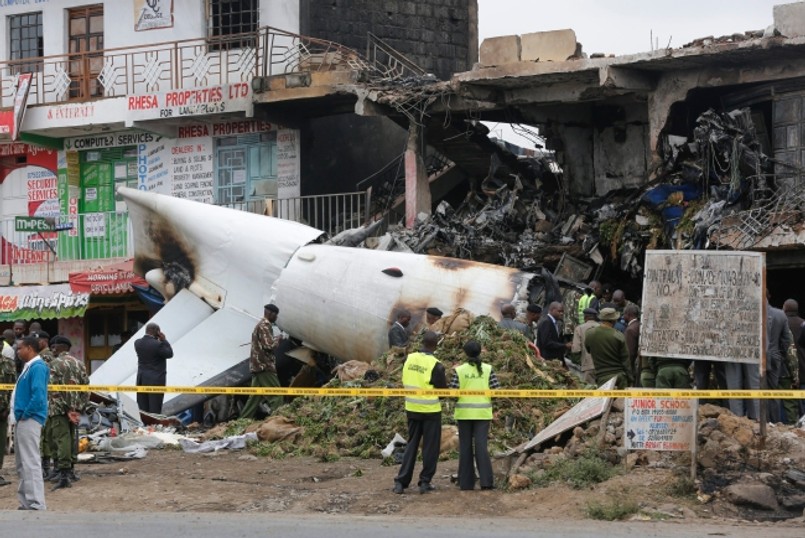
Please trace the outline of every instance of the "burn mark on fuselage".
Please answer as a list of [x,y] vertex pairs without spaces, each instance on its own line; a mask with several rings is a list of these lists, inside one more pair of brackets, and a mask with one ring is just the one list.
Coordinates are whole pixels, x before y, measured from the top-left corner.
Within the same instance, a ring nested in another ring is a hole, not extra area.
[[189,286],[196,278],[197,268],[196,255],[189,245],[187,240],[170,224],[164,219],[154,214],[146,224],[147,234],[155,249],[151,256],[139,254],[135,260],[135,265],[143,275],[152,269],[159,268],[163,270],[166,280],[174,286],[176,292]]
[[434,257],[432,256],[428,258],[434,266],[440,269],[453,270],[457,270],[466,269],[472,267],[478,263],[470,260],[442,257]]

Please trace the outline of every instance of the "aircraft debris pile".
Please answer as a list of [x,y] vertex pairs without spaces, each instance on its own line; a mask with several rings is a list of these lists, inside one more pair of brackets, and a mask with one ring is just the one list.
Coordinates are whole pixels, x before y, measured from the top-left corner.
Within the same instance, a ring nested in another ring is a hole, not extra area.
[[413,228],[391,227],[386,235],[366,243],[373,248],[449,256],[530,270],[542,266],[554,268],[564,254],[599,265],[607,262],[635,278],[641,274],[643,254],[646,248],[701,249],[719,244],[736,248],[750,248],[777,226],[794,226],[805,214],[805,189],[801,188],[800,172],[792,168],[782,175],[779,170],[786,166],[765,155],[749,109],[738,109],[724,114],[709,109],[698,118],[692,139],[670,135],[663,138],[663,164],[657,171],[658,178],[642,188],[613,191],[602,197],[565,199],[562,174],[548,157],[521,159],[518,167],[493,156],[488,177],[455,208],[443,200],[430,217],[422,215]]

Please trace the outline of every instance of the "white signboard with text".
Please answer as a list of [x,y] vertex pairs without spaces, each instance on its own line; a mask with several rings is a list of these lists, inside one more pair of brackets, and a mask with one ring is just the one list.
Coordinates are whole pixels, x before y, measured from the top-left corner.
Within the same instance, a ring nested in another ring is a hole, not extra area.
[[624,416],[624,441],[626,450],[687,451],[694,451],[696,439],[697,400],[663,398],[626,398]]
[[764,339],[762,331],[764,253],[725,251],[683,251],[647,250],[645,261],[640,346],[640,355],[675,358],[760,364]]
[[251,84],[244,82],[238,82],[208,87],[176,90],[129,96],[127,100],[127,121],[134,121],[197,116],[235,112],[245,112],[250,115],[253,108]]

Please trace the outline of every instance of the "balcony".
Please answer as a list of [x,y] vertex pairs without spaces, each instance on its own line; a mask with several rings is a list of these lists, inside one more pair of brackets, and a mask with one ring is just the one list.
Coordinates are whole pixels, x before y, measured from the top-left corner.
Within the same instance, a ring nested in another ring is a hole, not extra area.
[[355,51],[332,42],[298,35],[269,27],[264,27],[253,33],[157,43],[152,45],[110,49],[25,59],[23,67],[20,60],[0,62],[0,108],[12,108],[19,74],[25,69],[34,70],[27,105],[49,105],[239,83],[251,83],[254,78],[293,73],[327,71],[339,69],[364,69],[367,65]]

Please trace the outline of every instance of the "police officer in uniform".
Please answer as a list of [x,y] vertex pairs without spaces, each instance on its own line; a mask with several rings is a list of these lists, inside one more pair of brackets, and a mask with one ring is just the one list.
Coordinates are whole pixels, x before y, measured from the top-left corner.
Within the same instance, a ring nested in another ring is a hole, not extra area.
[[[441,434],[441,405],[438,397],[422,396],[417,395],[405,397],[405,406],[408,424],[408,441],[403,457],[403,461],[398,474],[394,480],[393,492],[401,495],[411,482],[420,441],[422,441],[422,452],[423,468],[419,476],[419,493],[426,493],[434,489],[431,482],[436,470],[440,448]],[[447,385],[444,367],[434,355],[438,342],[438,335],[432,331],[428,331],[423,335],[422,351],[408,354],[403,366],[402,381],[405,389],[445,389]]]

